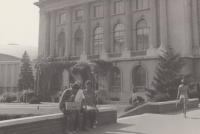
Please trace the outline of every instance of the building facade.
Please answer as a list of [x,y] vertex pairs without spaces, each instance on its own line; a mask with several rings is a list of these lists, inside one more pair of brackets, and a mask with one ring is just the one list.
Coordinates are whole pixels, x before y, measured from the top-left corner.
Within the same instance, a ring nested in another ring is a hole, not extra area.
[[[131,95],[133,87],[137,89],[138,94],[144,94],[144,88],[152,88],[151,83],[157,63],[157,54],[161,54],[164,46],[170,44],[176,51],[181,53],[181,56],[185,58],[186,65],[182,73],[192,73],[196,79],[200,79],[199,44],[200,1],[196,0],[41,0],[35,3],[40,9],[39,46],[38,51],[39,55],[43,55],[45,57],[57,57],[70,56],[69,60],[73,60],[88,61],[92,59],[101,59],[113,62],[114,68],[110,71],[106,73],[107,77],[104,81],[105,85],[104,87],[107,91],[111,100],[117,99],[121,101],[127,101]],[[63,72],[63,84],[69,86],[69,72]]]

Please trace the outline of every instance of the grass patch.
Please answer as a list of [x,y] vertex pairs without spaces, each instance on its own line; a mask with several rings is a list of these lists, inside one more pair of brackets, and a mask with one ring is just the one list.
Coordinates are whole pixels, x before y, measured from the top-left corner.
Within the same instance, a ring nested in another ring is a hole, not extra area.
[[0,121],[14,119],[22,118],[29,117],[37,116],[39,115],[29,114],[0,114]]

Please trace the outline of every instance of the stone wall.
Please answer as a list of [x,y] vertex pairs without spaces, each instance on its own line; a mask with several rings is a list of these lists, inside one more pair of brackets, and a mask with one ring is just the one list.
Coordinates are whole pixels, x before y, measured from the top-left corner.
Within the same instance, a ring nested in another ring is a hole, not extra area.
[[[170,101],[166,102],[150,102],[146,103],[127,112],[119,118],[125,117],[139,115],[146,113],[152,113],[159,114],[173,112],[177,111],[181,111],[181,109],[176,108],[176,102],[178,101]],[[188,109],[194,108],[198,108],[199,100],[200,99],[190,99],[190,101],[188,105]]]
[[[57,114],[40,116],[25,118],[16,119],[3,121],[0,122],[0,134],[64,134],[63,132],[65,125],[64,121],[64,117],[62,113]],[[117,113],[116,109],[112,108],[104,108],[100,109],[99,108],[100,112],[97,118],[98,124],[99,126],[114,123],[118,122],[117,121]],[[82,119],[82,115],[80,115],[80,122]]]

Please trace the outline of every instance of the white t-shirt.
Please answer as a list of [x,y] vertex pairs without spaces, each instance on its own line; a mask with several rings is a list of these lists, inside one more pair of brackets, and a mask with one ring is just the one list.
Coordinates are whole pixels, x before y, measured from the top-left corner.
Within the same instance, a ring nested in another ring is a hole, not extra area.
[[133,93],[132,96],[133,101],[135,99],[137,99],[137,93]]
[[79,89],[79,90],[76,95],[75,100],[75,102],[81,102],[83,100],[81,99],[85,99],[85,97],[83,93],[84,90],[83,89]]

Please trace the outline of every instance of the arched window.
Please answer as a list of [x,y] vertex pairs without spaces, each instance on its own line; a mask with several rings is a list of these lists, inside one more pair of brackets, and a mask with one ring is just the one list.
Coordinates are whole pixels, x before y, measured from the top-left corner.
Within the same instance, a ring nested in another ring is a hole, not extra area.
[[141,87],[139,88],[144,87],[146,86],[146,72],[144,68],[145,67],[143,67],[140,65],[136,66],[133,70],[132,75],[133,82],[131,83],[133,83],[135,87]]
[[59,54],[57,54],[61,57],[65,55],[65,51],[66,41],[66,36],[64,32],[61,32],[58,37],[58,42],[59,50]]
[[111,85],[114,86],[119,86],[120,88],[121,84],[121,73],[119,68],[118,67],[114,67],[112,72]]
[[116,52],[120,52],[124,50],[124,25],[122,24],[118,24],[115,26],[114,33],[114,50],[115,54]]
[[75,56],[80,56],[83,52],[83,40],[84,38],[83,31],[80,29],[76,31],[75,36]]
[[140,20],[137,25],[137,50],[140,51],[146,50],[148,49],[149,39],[149,28],[147,24],[147,21],[143,19],[144,20]]
[[137,10],[148,9],[149,7],[149,0],[137,0]]
[[97,27],[94,32],[94,54],[98,54],[102,53],[103,47],[103,31],[101,27]]

